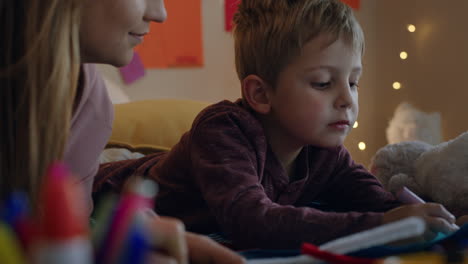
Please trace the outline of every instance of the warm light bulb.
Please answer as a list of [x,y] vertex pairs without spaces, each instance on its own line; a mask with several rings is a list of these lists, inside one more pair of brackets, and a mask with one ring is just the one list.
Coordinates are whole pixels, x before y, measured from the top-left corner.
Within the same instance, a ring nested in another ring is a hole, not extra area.
[[404,51],[403,50],[400,54],[400,58],[403,60],[407,59],[408,55],[408,53]]
[[353,128],[357,128],[358,126],[358,121],[354,121],[356,122],[354,123]]
[[362,151],[366,149],[366,144],[364,142],[360,142],[358,145],[359,149]]
[[407,28],[409,32],[415,32],[416,31],[416,27],[412,24],[409,24]]
[[397,82],[394,82],[393,85],[393,87],[395,90],[399,90],[401,87],[401,83]]

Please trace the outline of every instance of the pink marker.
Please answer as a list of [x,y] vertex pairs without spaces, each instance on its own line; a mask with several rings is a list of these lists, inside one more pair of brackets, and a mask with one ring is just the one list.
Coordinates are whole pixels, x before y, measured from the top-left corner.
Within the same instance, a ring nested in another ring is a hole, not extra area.
[[[425,203],[425,201],[405,186],[401,188],[396,194],[397,199],[403,203],[408,204],[418,204]],[[452,224],[454,228],[455,227],[457,230],[459,227],[459,226],[455,224]]]
[[411,190],[404,186],[396,193],[396,196],[399,201],[406,204],[417,204],[424,203],[426,202],[417,195],[411,191]]

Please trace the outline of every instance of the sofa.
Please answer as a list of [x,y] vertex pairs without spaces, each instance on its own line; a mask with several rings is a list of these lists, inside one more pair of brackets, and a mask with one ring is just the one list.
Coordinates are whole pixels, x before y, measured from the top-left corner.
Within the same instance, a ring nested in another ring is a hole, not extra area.
[[112,134],[104,152],[101,156],[101,163],[131,158],[138,158],[144,155],[157,152],[170,150],[179,140],[184,133],[190,129],[193,121],[199,112],[211,103],[184,99],[152,99],[150,100],[134,101],[129,103],[115,104],[115,113]]

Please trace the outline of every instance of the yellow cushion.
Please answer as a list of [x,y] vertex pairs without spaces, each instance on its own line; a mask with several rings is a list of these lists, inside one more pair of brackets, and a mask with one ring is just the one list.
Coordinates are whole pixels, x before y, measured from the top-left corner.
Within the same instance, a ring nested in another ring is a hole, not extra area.
[[115,105],[115,118],[114,120],[112,134],[107,147],[124,147],[128,149],[146,154],[157,151],[167,151],[178,142],[183,134],[189,130],[196,115],[210,103],[197,101],[178,99],[154,99],[152,100],[136,101],[128,103]]

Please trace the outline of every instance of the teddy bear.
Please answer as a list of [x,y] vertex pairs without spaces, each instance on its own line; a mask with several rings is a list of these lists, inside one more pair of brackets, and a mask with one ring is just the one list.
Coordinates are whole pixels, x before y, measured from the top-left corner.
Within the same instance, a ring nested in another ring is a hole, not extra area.
[[412,141],[417,140],[426,142],[434,145],[442,142],[441,137],[441,114],[438,112],[430,112],[432,113],[425,112],[415,107],[407,102],[402,102],[396,107],[393,117],[392,117],[386,130],[386,135],[388,143],[391,144],[397,143],[403,141]]
[[442,204],[451,212],[456,216],[459,216],[468,214],[468,132],[465,132],[454,139],[434,146],[425,142],[417,141],[409,141],[396,143],[387,145],[378,150],[373,157],[369,166],[370,170],[381,182],[385,189],[393,193],[405,186],[424,199]]

